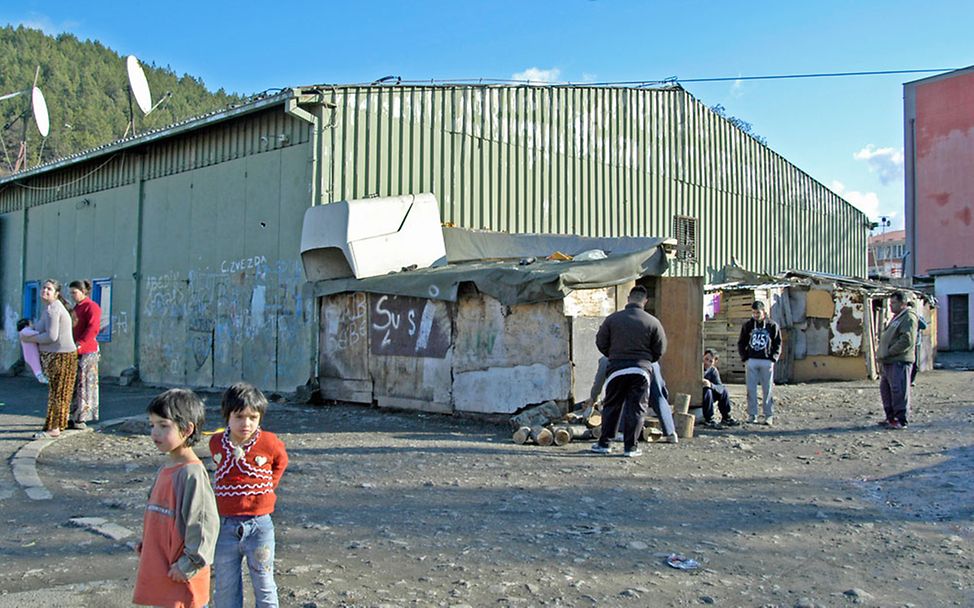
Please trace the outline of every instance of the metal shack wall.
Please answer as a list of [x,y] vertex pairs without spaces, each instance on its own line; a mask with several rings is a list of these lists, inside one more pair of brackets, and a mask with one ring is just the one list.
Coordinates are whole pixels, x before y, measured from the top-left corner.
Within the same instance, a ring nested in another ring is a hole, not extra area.
[[765,272],[800,269],[859,277],[866,277],[867,217],[766,146],[761,145],[682,90],[617,89],[589,87],[367,86],[333,88],[325,96],[336,105],[332,125],[323,135],[321,193],[325,201],[432,191],[438,196],[443,220],[462,227],[514,232],[544,232],[600,236],[674,236],[675,217],[696,219],[694,259],[672,265],[670,276],[704,276],[708,282],[733,257],[747,269]]
[[[12,237],[3,241],[2,299],[6,318],[20,315],[23,281],[54,277],[65,283],[76,278],[112,278],[112,342],[102,344],[102,375],[115,375],[138,361],[143,380],[164,385],[225,386],[242,379],[266,389],[292,390],[312,375],[313,299],[303,297],[304,280],[298,251],[303,213],[311,203],[311,126],[276,108],[153,142],[134,150],[57,169],[7,186],[0,194],[1,232]],[[19,347],[6,326],[0,344],[4,367],[17,360]],[[27,245],[17,251],[17,232]]]

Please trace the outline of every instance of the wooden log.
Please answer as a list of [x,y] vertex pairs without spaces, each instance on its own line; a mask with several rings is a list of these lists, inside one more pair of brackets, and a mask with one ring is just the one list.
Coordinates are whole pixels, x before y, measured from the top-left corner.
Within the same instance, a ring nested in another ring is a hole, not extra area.
[[530,435],[537,445],[542,446],[549,446],[554,442],[553,433],[548,428],[539,426],[531,429]]
[[644,421],[644,428],[653,428],[662,431],[662,426],[661,422],[658,418],[652,417],[647,417]]
[[689,414],[690,396],[686,394],[677,393],[674,398],[673,405],[673,414]]
[[643,439],[647,442],[656,442],[662,440],[663,436],[662,430],[658,428],[650,427],[644,427],[642,433]]
[[571,442],[572,438],[572,433],[566,426],[558,426],[553,429],[553,443],[557,446],[564,446]]
[[520,445],[526,444],[531,437],[531,431],[530,427],[522,426],[517,429],[513,434],[512,438],[514,443]]
[[596,432],[596,429],[590,429],[583,424],[570,424],[565,427],[571,435],[571,440],[587,440],[593,438],[593,432]]
[[690,414],[674,413],[673,416],[678,437],[688,439],[693,437],[694,426],[695,422],[695,416]]
[[597,412],[593,412],[586,420],[586,424],[589,428],[593,428],[600,427],[602,422],[602,418],[601,414]]

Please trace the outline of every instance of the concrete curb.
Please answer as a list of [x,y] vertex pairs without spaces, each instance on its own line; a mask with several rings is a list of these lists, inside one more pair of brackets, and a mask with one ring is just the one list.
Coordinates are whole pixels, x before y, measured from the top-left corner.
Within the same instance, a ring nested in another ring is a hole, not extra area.
[[73,430],[64,430],[58,438],[45,437],[32,440],[19,449],[10,460],[14,479],[32,500],[49,500],[53,498],[52,494],[44,485],[37,472],[36,465],[37,458],[44,449],[56,441],[87,431]]

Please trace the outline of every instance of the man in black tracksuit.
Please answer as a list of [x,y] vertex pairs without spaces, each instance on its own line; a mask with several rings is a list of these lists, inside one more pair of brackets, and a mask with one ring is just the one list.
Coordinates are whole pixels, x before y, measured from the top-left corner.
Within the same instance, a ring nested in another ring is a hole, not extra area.
[[[652,391],[654,400],[660,398],[661,389],[655,379],[658,373],[657,362],[666,350],[666,336],[660,321],[645,311],[644,307],[648,300],[648,293],[644,287],[636,286],[630,291],[627,307],[608,316],[599,328],[596,338],[596,346],[608,359],[606,394],[602,414],[602,432],[599,442],[591,449],[597,453],[610,453],[609,442],[615,434],[621,417],[625,454],[631,457],[640,455],[637,445]],[[673,429],[666,430],[675,439]],[[651,391],[652,384],[657,384],[657,390]]]

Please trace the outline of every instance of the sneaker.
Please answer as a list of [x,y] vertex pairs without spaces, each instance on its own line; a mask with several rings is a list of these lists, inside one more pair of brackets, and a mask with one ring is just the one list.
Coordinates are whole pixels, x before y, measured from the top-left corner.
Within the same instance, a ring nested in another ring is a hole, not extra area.
[[87,426],[85,422],[77,422],[71,421],[67,424],[69,429],[78,430],[86,430]]
[[591,450],[593,453],[600,454],[611,454],[611,447],[607,446],[603,446],[597,443],[591,446]]
[[887,428],[894,430],[902,430],[907,428],[907,424],[901,422],[897,420],[892,420],[889,424]]
[[720,425],[727,427],[735,427],[740,425],[739,421],[731,417],[721,419]]
[[719,428],[720,425],[715,421],[715,420],[712,419],[708,420],[704,420],[702,424],[704,426],[711,428]]
[[755,424],[759,421],[756,415],[749,415],[746,421],[747,423],[751,424]]
[[885,419],[878,422],[877,423],[878,426],[885,427],[889,427],[893,421],[888,419]]
[[676,444],[680,443],[677,435],[676,434],[672,434],[672,435],[665,436],[661,441],[664,443]]
[[641,456],[643,453],[641,449],[637,448],[633,448],[632,450],[625,451],[623,454],[624,457],[631,458],[635,458]]
[[773,426],[774,422],[774,420],[773,416],[766,416],[765,419],[765,424],[768,426]]

